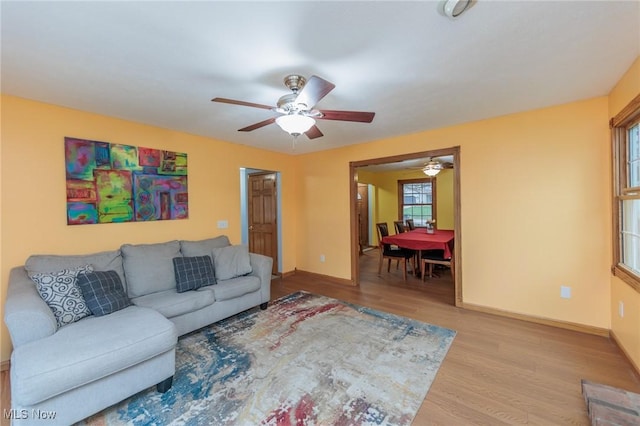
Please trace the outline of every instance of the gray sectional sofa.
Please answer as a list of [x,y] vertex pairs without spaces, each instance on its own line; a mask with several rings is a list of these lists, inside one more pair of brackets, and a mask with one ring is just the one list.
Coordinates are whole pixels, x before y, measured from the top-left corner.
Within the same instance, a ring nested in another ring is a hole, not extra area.
[[[156,244],[123,245],[119,250],[74,256],[35,255],[28,258],[24,266],[13,268],[10,274],[5,310],[5,322],[9,330],[13,345],[10,376],[13,424],[27,424],[67,425],[81,420],[134,394],[157,384],[160,392],[169,389],[175,369],[175,346],[179,336],[259,305],[265,309],[270,298],[272,258],[248,252],[245,246],[231,246],[226,235],[199,241],[172,241]],[[88,268],[92,272],[77,280],[82,293],[87,296],[87,279],[90,275],[115,278],[111,281],[121,283],[122,296],[115,309],[108,297],[107,314],[91,312],[79,319],[60,316],[41,295],[42,288],[33,281],[52,272]],[[186,261],[209,255],[215,274],[216,284],[189,289],[194,281],[184,280],[183,275],[176,277],[176,257]]]

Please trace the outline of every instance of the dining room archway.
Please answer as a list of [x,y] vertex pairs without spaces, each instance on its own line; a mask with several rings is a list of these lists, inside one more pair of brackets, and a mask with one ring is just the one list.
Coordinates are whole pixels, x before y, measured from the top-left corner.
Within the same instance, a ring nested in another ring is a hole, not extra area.
[[455,293],[454,302],[455,306],[462,306],[463,301],[462,292],[462,284],[463,280],[462,271],[463,260],[461,254],[461,246],[462,234],[460,214],[460,146],[453,147],[370,159],[349,162],[350,196],[351,270],[351,281],[356,285],[360,285],[360,269],[359,264],[360,246],[359,242],[357,201],[358,187],[358,170],[365,170],[370,166],[388,165],[399,168],[408,168],[420,162],[436,157],[448,156],[452,157],[453,173],[453,227],[455,239],[454,256],[456,260],[454,268],[454,289]]

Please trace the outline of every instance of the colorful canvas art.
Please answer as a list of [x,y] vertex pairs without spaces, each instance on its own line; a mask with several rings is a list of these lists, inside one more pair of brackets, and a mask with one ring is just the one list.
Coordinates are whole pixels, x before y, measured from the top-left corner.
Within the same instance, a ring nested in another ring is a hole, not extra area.
[[67,224],[72,225],[123,222],[183,219],[188,218],[187,161],[187,153],[182,153],[65,137],[65,156],[67,203]]

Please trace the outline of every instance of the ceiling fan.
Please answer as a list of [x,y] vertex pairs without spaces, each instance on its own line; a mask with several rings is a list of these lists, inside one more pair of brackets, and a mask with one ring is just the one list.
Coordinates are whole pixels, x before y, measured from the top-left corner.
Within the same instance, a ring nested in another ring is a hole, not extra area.
[[437,175],[441,170],[446,169],[453,169],[453,163],[446,161],[439,161],[438,157],[430,157],[429,161],[419,166],[411,167],[409,168],[414,169],[419,169],[423,171],[426,175],[432,177]]
[[211,101],[271,110],[280,114],[282,114],[237,130],[247,132],[255,130],[273,123],[278,124],[282,129],[296,138],[303,133],[310,139],[314,139],[324,135],[315,124],[315,119],[346,121],[369,123],[373,120],[375,113],[371,112],[327,110],[314,109],[315,105],[331,91],[335,88],[335,85],[315,75],[306,80],[303,76],[292,74],[284,78],[284,85],[293,92],[279,98],[276,107],[231,99],[216,97]]

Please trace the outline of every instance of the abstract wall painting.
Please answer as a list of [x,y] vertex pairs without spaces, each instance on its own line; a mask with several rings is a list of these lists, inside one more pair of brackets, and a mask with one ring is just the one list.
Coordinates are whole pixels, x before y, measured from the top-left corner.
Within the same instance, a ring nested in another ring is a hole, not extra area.
[[65,137],[65,153],[67,208],[67,223],[71,225],[183,219],[188,218],[187,154],[118,144]]

